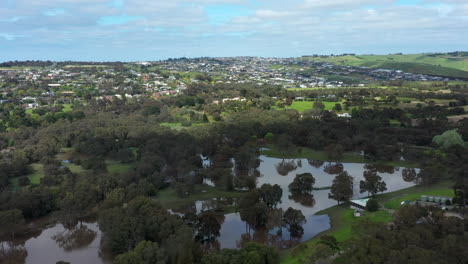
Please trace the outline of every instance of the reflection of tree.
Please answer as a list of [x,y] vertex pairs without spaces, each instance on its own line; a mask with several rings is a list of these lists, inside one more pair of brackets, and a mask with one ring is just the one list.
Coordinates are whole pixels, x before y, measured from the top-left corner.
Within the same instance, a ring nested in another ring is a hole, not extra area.
[[285,211],[285,212],[283,216],[283,223],[290,233],[291,237],[301,237],[304,232],[302,225],[306,223],[307,221],[305,217],[302,213],[301,210],[294,209],[290,207]]
[[366,164],[364,167],[366,170],[379,172],[380,173],[386,173],[393,174],[395,171],[395,167],[393,166],[381,164]]
[[259,176],[258,170],[256,169],[252,171],[252,176],[248,173],[237,172],[233,180],[234,185],[236,189],[244,189],[246,188],[250,190],[254,189],[256,186],[256,180],[257,175]]
[[289,161],[283,160],[281,162],[276,165],[276,169],[279,174],[283,176],[289,175],[288,174],[292,171],[293,171],[297,169],[297,166],[294,160]]
[[290,199],[306,207],[313,207],[315,204],[315,200],[313,195],[308,193],[295,192],[291,192],[291,195],[289,195],[289,199]]
[[26,258],[28,254],[26,248],[23,247],[25,246],[17,246],[12,243],[6,242],[0,242],[0,263],[12,264],[16,264],[25,263]]
[[308,162],[310,165],[316,168],[319,168],[323,166],[324,162],[319,160],[310,160],[309,158]]
[[297,162],[297,165],[300,169],[302,166],[302,161],[299,159]]
[[203,212],[198,218],[196,239],[203,244],[211,242],[215,240],[220,235],[221,223],[224,222],[224,215],[219,215],[215,213],[211,212]]
[[69,251],[85,247],[92,243],[96,237],[97,233],[86,226],[86,225],[80,224],[70,229],[66,229],[65,231],[60,232],[52,237],[53,241],[54,239],[58,245],[66,251]]
[[268,220],[266,226],[267,229],[270,230],[277,227],[281,229],[282,225],[282,221],[283,211],[282,209],[271,209],[268,213]]
[[412,182],[416,180],[417,176],[416,170],[413,168],[404,168],[402,171],[402,177],[404,181],[408,182]]
[[339,173],[343,172],[344,167],[343,164],[339,163],[334,164],[330,163],[325,166],[324,171],[325,172],[329,174],[335,175],[336,174],[341,174]]

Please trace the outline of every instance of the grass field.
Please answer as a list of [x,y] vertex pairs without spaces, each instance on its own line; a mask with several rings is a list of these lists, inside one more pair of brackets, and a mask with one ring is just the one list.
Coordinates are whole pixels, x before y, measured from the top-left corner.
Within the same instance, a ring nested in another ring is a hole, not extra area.
[[135,164],[131,163],[121,163],[116,161],[110,160],[106,160],[107,170],[110,173],[125,173],[129,171],[133,168],[134,168]]
[[468,78],[468,56],[462,56],[456,57],[446,54],[440,54],[436,55],[432,54],[406,54],[404,55],[367,55],[347,56],[325,57],[306,57],[303,59],[318,61],[324,61],[342,65],[361,66],[376,68],[388,68],[397,69],[409,72],[443,76]]
[[[303,112],[306,110],[312,110],[315,101],[293,101],[293,103],[289,106],[287,106],[283,109],[291,109],[295,110],[299,112]],[[322,101],[320,101],[324,104],[325,108],[324,110],[332,110],[334,106],[338,103],[342,103],[342,102]],[[283,108],[275,107],[275,109],[280,110]]]
[[351,163],[381,164],[386,165],[401,167],[406,167],[417,168],[418,164],[411,162],[400,161],[396,162],[390,161],[381,161],[377,162],[368,160],[363,156],[353,152],[346,152],[341,159],[337,160],[330,159],[324,151],[319,151],[313,150],[309,148],[301,148],[301,151],[295,151],[290,153],[286,153],[279,150],[274,144],[270,144],[267,146],[268,150],[261,151],[261,154],[269,157],[278,158],[302,158],[315,160],[328,161],[333,161]]
[[[31,169],[32,170],[30,174],[26,175],[30,181],[32,185],[36,185],[40,184],[40,179],[44,177],[44,174],[43,165],[38,163],[35,163],[30,165]],[[18,187],[19,185],[19,181],[18,183],[19,177],[18,177],[10,180],[13,185],[13,186]]]
[[[324,210],[317,213],[319,215],[329,215],[331,223],[331,228],[320,235],[330,235],[335,237],[338,242],[342,243],[352,238],[353,234],[353,226],[359,222],[367,219],[374,222],[383,223],[391,222],[393,220],[393,216],[386,211],[379,211],[372,213],[366,211],[362,217],[358,218],[353,215],[354,210],[350,209],[348,205],[342,204]],[[302,263],[309,259],[311,250],[320,240],[320,236],[316,236],[315,238],[300,244],[300,245],[284,252],[281,258],[281,264],[293,264]]]
[[445,196],[450,197],[454,197],[454,193],[453,189],[445,188],[441,188],[443,189],[437,189],[413,193],[404,195],[396,198],[389,201],[384,204],[385,208],[392,209],[396,209],[400,208],[401,204],[401,202],[406,201],[412,201],[410,202],[416,201],[420,199],[421,195]]
[[200,126],[204,125],[209,123],[192,123],[191,126],[184,126],[179,122],[172,122],[174,123],[168,122],[164,122],[159,124],[162,126],[167,127],[168,127],[172,129],[177,130],[185,129],[196,126]]

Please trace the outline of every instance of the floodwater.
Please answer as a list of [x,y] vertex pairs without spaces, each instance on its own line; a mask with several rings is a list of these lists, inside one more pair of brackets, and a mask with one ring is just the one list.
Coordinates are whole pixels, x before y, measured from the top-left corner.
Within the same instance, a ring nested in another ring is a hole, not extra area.
[[72,227],[65,228],[63,224],[57,224],[46,228],[26,240],[22,239],[17,239],[12,242],[1,242],[4,253],[9,252],[11,253],[13,248],[17,252],[23,251],[27,253],[26,257],[13,257],[9,258],[10,263],[18,264],[23,263],[29,264],[50,263],[55,263],[59,261],[63,261],[71,263],[82,263],[105,264],[111,263],[110,258],[105,256],[101,250],[101,238],[102,234],[96,222],[83,222]]
[[[284,248],[292,246],[302,241],[308,240],[320,233],[330,228],[330,220],[328,215],[315,215],[320,211],[336,205],[338,203],[329,197],[329,189],[316,190],[312,191],[313,196],[306,199],[299,199],[302,197],[291,197],[288,186],[294,179],[297,174],[309,172],[316,178],[315,188],[323,188],[330,187],[335,176],[342,171],[346,171],[354,178],[354,199],[366,197],[368,193],[360,193],[359,182],[364,179],[363,172],[368,168],[376,169],[387,187],[387,193],[414,186],[414,182],[403,181],[402,172],[403,168],[380,165],[370,165],[355,163],[343,163],[312,161],[305,159],[280,159],[261,156],[261,162],[259,168],[260,175],[257,179],[257,188],[266,183],[279,185],[283,189],[282,201],[277,207],[285,211],[290,207],[301,210],[307,221],[303,226],[304,234],[299,238],[292,238],[287,230],[283,228],[281,234],[277,234],[278,228],[273,228],[269,230],[252,230],[241,219],[239,213],[226,214],[221,225],[220,235],[217,239],[221,248],[236,248],[245,240],[253,240]],[[194,212],[198,214],[205,211],[215,210],[235,204],[236,200],[228,199],[212,199],[214,200],[197,201],[190,207],[178,212]]]
[[[308,240],[320,233],[330,228],[330,218],[326,215],[316,215],[317,212],[336,205],[336,201],[328,197],[329,189],[313,190],[313,198],[305,199],[290,197],[288,186],[293,180],[296,174],[310,172],[316,179],[315,188],[330,187],[334,178],[342,170],[347,171],[354,179],[354,198],[365,197],[367,193],[360,194],[359,189],[359,181],[363,179],[363,173],[366,169],[366,164],[345,163],[341,164],[300,159],[289,159],[285,160],[260,156],[262,161],[258,169],[261,175],[257,179],[258,188],[265,183],[280,185],[283,191],[282,202],[278,205],[278,209],[286,210],[290,207],[301,210],[307,221],[303,226],[304,234],[300,238],[291,237],[287,229],[273,226],[268,229],[262,229],[254,230],[241,220],[239,213],[233,213],[225,214],[221,224],[220,234],[217,238],[217,243],[220,248],[235,248],[247,241],[253,240],[282,248],[290,247],[302,241]],[[45,263],[54,263],[61,261],[76,263],[108,264],[112,261],[102,253],[101,232],[96,222],[83,222],[72,227],[66,228],[61,224],[57,224],[39,231],[35,236],[11,243],[0,242],[0,250],[5,252],[13,248],[17,249],[20,253],[16,252],[17,261],[12,263],[24,263],[28,264]],[[378,173],[386,183],[388,192],[394,191],[413,186],[414,182],[405,182],[402,177],[402,168],[383,166],[377,167]],[[211,210],[215,211],[236,204],[236,199],[214,199],[213,200],[199,201],[188,207],[175,209],[171,212],[181,214],[187,212],[199,213]],[[207,180],[205,184],[214,185],[211,181]]]

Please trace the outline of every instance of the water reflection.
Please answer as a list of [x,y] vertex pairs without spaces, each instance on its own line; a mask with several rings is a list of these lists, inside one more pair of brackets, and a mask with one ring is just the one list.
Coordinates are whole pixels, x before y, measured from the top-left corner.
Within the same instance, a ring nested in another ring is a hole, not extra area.
[[70,229],[61,224],[56,224],[40,231],[32,237],[18,238],[11,242],[1,242],[0,253],[0,263],[24,263],[28,264],[47,263],[55,263],[59,261],[64,261],[72,263],[83,263],[104,264],[111,263],[110,257],[105,254],[101,250],[101,231],[96,223],[83,222],[78,225]]
[[52,239],[55,240],[59,247],[63,248],[66,251],[70,251],[76,249],[84,248],[93,242],[97,235],[96,231],[92,230],[85,225],[81,223],[71,228],[67,228],[63,231],[59,231],[56,235],[52,236]]
[[279,175],[284,176],[288,175],[291,172],[297,169],[298,166],[296,165],[295,160],[284,160],[283,158],[283,160],[275,165],[276,167],[276,169]]
[[311,208],[312,207],[315,205],[315,200],[313,195],[311,194],[305,193],[301,193],[293,192],[287,197],[297,203],[299,203],[304,206],[307,207]]
[[343,164],[339,163],[331,164],[333,163],[328,163],[324,168],[324,172],[325,172],[332,175],[339,174],[342,172],[343,172],[344,168]]
[[325,161],[315,160],[308,160],[308,163],[312,166],[316,168],[319,168],[323,166],[324,162]]
[[[363,171],[368,170],[377,171],[386,183],[388,193],[413,186],[415,181],[407,181],[403,179],[403,175],[410,175],[417,174],[418,169],[402,169],[395,167],[383,165],[370,165],[351,163],[337,163],[300,159],[278,159],[260,156],[262,161],[258,167],[261,176],[249,178],[255,180],[255,184],[258,188],[264,184],[278,184],[283,192],[280,202],[275,210],[266,208],[268,217],[261,227],[246,223],[241,219],[248,219],[247,215],[242,218],[240,213],[231,213],[225,215],[224,221],[221,225],[217,239],[221,248],[235,248],[246,242],[252,240],[283,248],[290,247],[298,243],[312,238],[321,232],[330,228],[330,221],[328,215],[316,215],[317,212],[336,205],[337,202],[328,196],[330,190],[321,188],[331,186],[335,175],[346,170],[354,179],[354,193],[353,198],[359,198],[365,195],[359,192],[359,183],[363,178]],[[304,232],[301,238],[296,238],[284,227],[282,215],[289,207],[301,210],[306,219],[306,223],[302,225]],[[312,174],[316,180],[314,187],[318,188],[308,195],[302,195],[290,193],[288,186],[294,179],[296,174],[307,173]],[[230,205],[222,204],[218,206],[212,205],[220,202],[207,201],[197,201],[193,206],[198,214],[221,207]],[[232,205],[238,205],[234,200]],[[236,178],[244,176],[235,175]]]
[[0,245],[0,263],[13,264],[18,264],[25,263],[26,258],[28,254],[27,249],[22,246],[15,245],[14,243],[10,242],[1,242]]

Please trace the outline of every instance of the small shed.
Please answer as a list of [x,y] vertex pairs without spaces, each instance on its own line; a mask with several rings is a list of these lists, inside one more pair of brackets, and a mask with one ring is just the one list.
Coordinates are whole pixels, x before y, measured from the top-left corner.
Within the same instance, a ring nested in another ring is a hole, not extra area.
[[362,215],[362,211],[360,210],[355,210],[354,213],[354,217],[361,217]]

